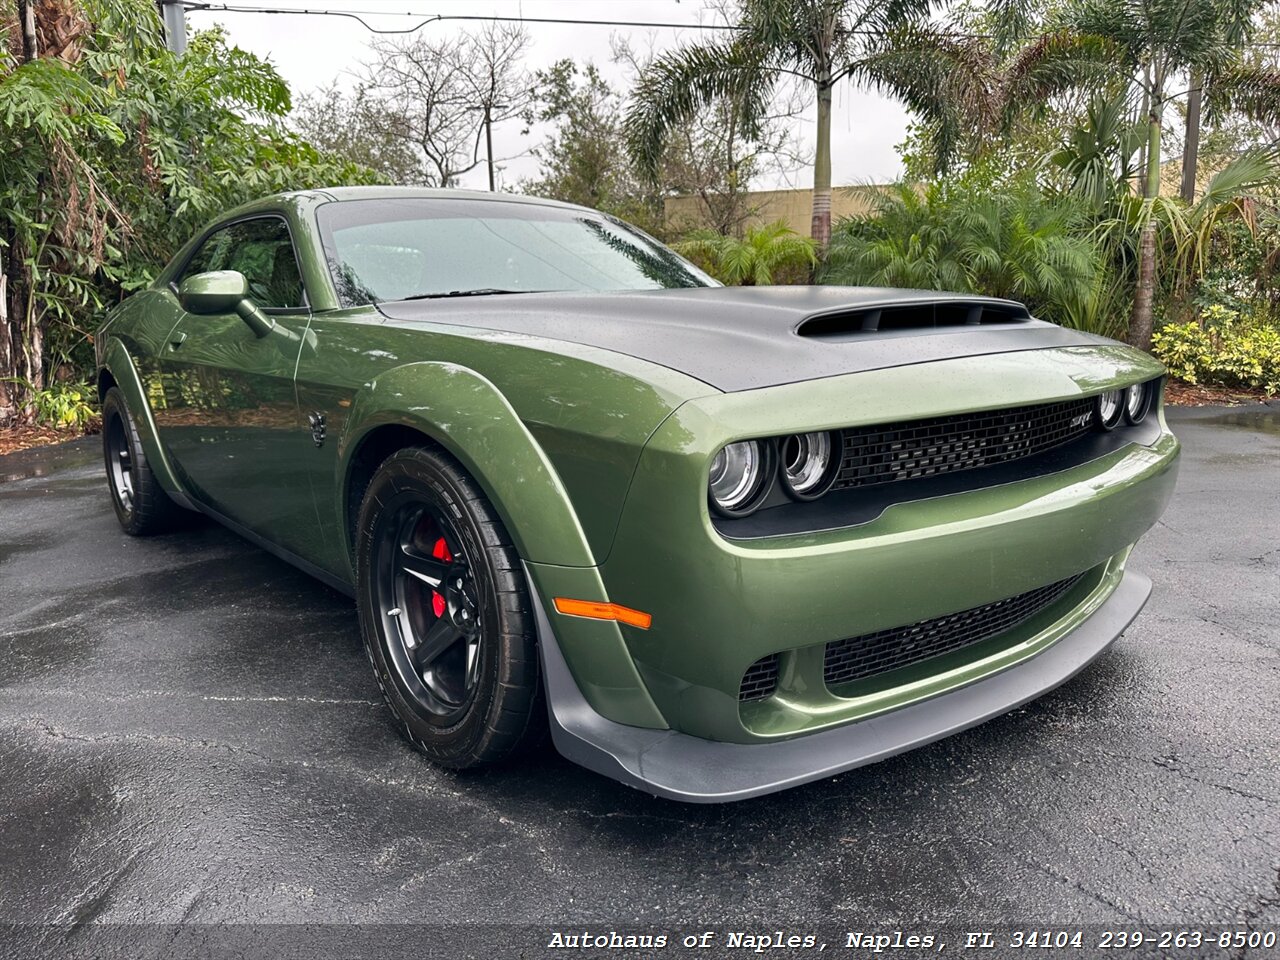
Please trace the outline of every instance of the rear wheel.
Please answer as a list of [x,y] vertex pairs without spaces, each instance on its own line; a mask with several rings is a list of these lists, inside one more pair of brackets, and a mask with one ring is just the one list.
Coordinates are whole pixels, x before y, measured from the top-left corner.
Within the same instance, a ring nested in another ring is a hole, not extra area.
[[164,532],[176,526],[182,511],[167,495],[150,467],[122,393],[117,387],[110,387],[103,401],[103,440],[105,464],[112,503],[121,526],[128,535],[141,536]]
[[431,759],[458,770],[504,760],[538,740],[546,724],[530,600],[517,553],[488,500],[457,462],[441,451],[410,447],[393,455],[378,469],[364,495],[357,528],[357,566],[359,614],[366,650],[384,695],[410,742]]

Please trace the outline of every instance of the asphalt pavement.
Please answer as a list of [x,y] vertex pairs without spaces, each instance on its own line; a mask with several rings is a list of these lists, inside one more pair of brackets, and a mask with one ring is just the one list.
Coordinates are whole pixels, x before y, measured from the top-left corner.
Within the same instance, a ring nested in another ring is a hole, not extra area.
[[[352,602],[208,521],[157,539],[123,536],[109,505],[97,438],[0,458],[0,918],[15,956],[48,943],[48,932],[79,923],[118,925],[220,924],[532,924],[532,930],[701,928],[727,923],[758,931],[830,924],[849,929],[1037,923],[1159,928],[1200,922],[1256,930],[1280,930],[1280,407],[1176,409],[1170,417],[1185,446],[1179,487],[1164,519],[1139,545],[1131,562],[1155,581],[1148,609],[1106,656],[1067,685],[1014,713],[908,755],[770,797],[724,806],[688,806],[654,799],[573,766],[550,751],[514,766],[461,776],[433,767],[401,742],[362,653]],[[517,941],[481,955],[542,955]]]

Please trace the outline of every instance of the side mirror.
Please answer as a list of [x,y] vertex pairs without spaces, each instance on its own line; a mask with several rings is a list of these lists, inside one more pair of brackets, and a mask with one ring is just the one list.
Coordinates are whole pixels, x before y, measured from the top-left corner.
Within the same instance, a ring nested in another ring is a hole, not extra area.
[[248,297],[248,283],[243,274],[237,271],[226,270],[196,274],[183,281],[179,289],[179,299],[184,309],[192,313],[204,315],[227,313],[234,311],[239,302]]
[[243,274],[237,271],[226,270],[207,272],[194,275],[183,281],[179,288],[178,297],[183,309],[196,315],[212,315],[236,312],[258,337],[264,337],[275,328],[275,323],[258,308],[249,297],[248,283]]

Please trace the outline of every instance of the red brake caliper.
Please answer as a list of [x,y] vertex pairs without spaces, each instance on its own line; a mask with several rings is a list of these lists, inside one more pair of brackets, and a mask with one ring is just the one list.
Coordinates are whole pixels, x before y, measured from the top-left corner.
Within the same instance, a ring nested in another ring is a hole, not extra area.
[[[442,537],[437,539],[432,550],[433,557],[447,563],[452,561],[453,557],[447,546],[446,541]],[[432,606],[434,615],[438,618],[444,615],[446,607],[445,599],[438,591],[433,591],[432,598]]]

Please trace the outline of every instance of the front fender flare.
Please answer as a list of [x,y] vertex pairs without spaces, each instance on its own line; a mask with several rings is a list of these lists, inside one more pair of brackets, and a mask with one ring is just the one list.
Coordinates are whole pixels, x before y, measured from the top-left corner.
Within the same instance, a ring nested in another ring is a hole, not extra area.
[[352,458],[366,436],[378,427],[395,424],[423,432],[457,458],[489,497],[525,561],[575,567],[597,565],[562,481],[539,444],[495,385],[475,372],[453,363],[428,361],[403,365],[381,374],[355,394],[338,450],[339,483],[335,484],[338,515],[343,517],[348,500]]
[[[558,594],[606,602],[608,598],[593,555],[566,488],[540,445],[493,382],[467,368],[447,362],[420,362],[397,367],[380,375],[356,394],[339,443],[336,510],[344,511],[348,500],[353,458],[369,433],[388,424],[409,427],[431,438],[458,460],[483,489],[506,526],[535,586],[533,602],[542,607],[542,618],[558,618],[543,600]],[[558,620],[560,643],[577,683],[594,709],[618,723],[660,729],[667,725],[647,693],[615,623],[572,618],[567,622]]]

